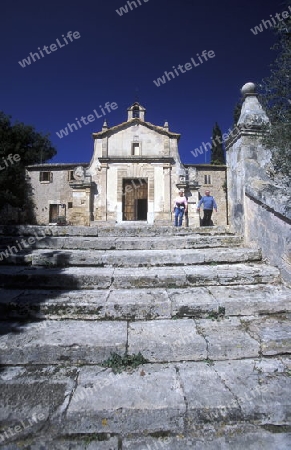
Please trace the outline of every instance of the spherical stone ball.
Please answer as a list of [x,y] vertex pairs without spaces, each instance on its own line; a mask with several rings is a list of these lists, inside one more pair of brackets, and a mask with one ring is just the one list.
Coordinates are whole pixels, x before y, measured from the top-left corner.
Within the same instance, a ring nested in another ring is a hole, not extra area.
[[254,83],[250,82],[246,83],[241,89],[241,91],[244,96],[248,94],[254,94],[255,92],[256,87]]

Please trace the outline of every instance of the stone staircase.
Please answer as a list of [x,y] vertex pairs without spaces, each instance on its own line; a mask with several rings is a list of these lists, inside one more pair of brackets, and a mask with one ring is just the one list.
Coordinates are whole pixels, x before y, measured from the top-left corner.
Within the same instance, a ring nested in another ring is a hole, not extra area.
[[0,311],[1,315],[0,358],[1,365],[0,380],[1,413],[0,448],[11,450],[73,449],[128,450],[175,450],[187,448],[196,450],[289,449],[291,442],[291,332],[290,327],[291,289],[282,282],[279,271],[262,260],[259,249],[245,248],[241,237],[231,234],[226,227],[192,228],[129,226],[109,227],[0,227]]

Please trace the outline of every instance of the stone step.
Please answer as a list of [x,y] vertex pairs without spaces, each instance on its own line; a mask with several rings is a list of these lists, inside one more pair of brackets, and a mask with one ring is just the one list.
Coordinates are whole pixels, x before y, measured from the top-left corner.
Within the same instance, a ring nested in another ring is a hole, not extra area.
[[209,426],[198,424],[193,431],[188,433],[168,435],[166,433],[160,437],[151,436],[133,437],[127,437],[112,435],[109,433],[74,435],[65,438],[61,437],[56,438],[45,435],[35,436],[30,437],[11,444],[6,444],[5,450],[38,450],[42,449],[59,450],[174,450],[180,450],[186,448],[193,450],[242,450],[246,449],[257,450],[290,450],[290,444],[291,434],[289,426],[255,425],[242,422],[226,425],[212,424],[211,430]]
[[132,253],[127,250],[66,250],[35,250],[29,255],[20,255],[12,256],[8,262],[13,262],[15,264],[26,264],[34,266],[55,267],[85,266],[98,267],[129,267],[172,266],[220,263],[232,263],[252,261],[257,261],[261,260],[261,251],[256,249],[242,248],[216,248],[214,249],[204,249],[164,250],[136,250]]
[[226,265],[228,264],[167,267],[129,268],[78,267],[60,268],[43,268],[19,266],[0,266],[0,288],[13,289],[74,289],[118,289],[141,288],[180,288],[217,285],[243,285],[273,283],[280,283],[280,274],[277,268],[261,263],[255,263]]
[[167,235],[180,236],[195,234],[208,235],[219,235],[223,234],[230,235],[235,235],[230,230],[228,226],[198,227],[187,227],[161,226],[137,224],[132,224],[126,221],[126,224],[107,225],[99,226],[56,226],[52,225],[46,226],[22,225],[16,226],[10,225],[8,226],[0,225],[0,236],[3,237],[7,236],[22,237],[28,236],[35,237],[35,240],[40,240],[45,237],[62,236],[77,236],[86,237],[93,236],[122,237],[129,236],[133,237],[150,236],[163,236]]
[[235,235],[230,230],[228,226],[197,227],[176,227],[171,225],[169,226],[141,225],[131,224],[128,222],[125,224],[117,224],[114,226],[106,226],[98,228],[98,236],[120,236],[124,237],[129,236],[133,237],[150,236],[166,236],[164,235],[173,236],[185,236],[193,234],[208,235],[219,235],[223,234],[228,235]]
[[0,315],[2,319],[13,320],[41,319],[108,320],[129,320],[133,321],[178,318],[212,318],[236,316],[266,315],[287,312],[291,312],[291,288],[279,285],[259,285],[230,286],[218,286],[198,287],[182,289],[140,289],[106,290],[75,290],[71,291],[49,290],[0,290]]
[[137,237],[87,236],[47,236],[38,240],[34,238],[34,242],[29,243],[27,237],[0,236],[0,255],[2,253],[5,260],[10,255],[17,255],[17,251],[27,248],[28,253],[32,249],[48,249],[109,250],[149,250],[178,249],[228,247],[241,246],[244,239],[240,236],[225,234],[218,235],[198,234],[189,234],[187,235],[175,235],[175,239],[171,236],[148,236],[136,238]]
[[291,391],[291,360],[286,357],[260,358],[254,359],[191,362],[160,364],[147,364],[116,374],[111,370],[97,365],[71,366],[15,366],[4,368],[0,375],[2,402],[2,427],[0,438],[6,450],[74,449],[99,450],[178,450],[182,448],[210,450],[237,450],[242,449],[287,450],[290,443]]
[[1,238],[6,236],[15,237],[35,237],[36,240],[41,239],[45,236],[49,237],[54,236],[98,236],[98,226],[67,226],[45,225],[44,226],[38,225],[0,225],[0,234]]
[[291,342],[290,313],[264,317],[247,316],[222,318],[218,320],[204,319],[165,319],[145,321],[101,321],[71,320],[62,321],[50,320],[23,323],[19,322],[2,322],[0,339],[1,357],[1,365],[32,364],[99,364],[109,357],[112,352],[123,354],[127,351],[131,354],[141,353],[149,362],[157,363],[187,361],[222,360],[230,360],[291,353]]

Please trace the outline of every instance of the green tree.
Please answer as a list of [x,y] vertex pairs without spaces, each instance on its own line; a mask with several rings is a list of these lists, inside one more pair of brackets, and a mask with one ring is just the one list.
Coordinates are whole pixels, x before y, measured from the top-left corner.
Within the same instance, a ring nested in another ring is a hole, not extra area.
[[55,148],[52,145],[47,135],[37,132],[34,127],[18,122],[12,124],[11,117],[0,111],[0,190],[1,194],[0,199],[0,211],[6,204],[16,207],[20,207],[24,209],[28,207],[28,198],[29,194],[25,174],[25,166],[46,161],[50,159],[57,153]]
[[212,138],[211,159],[211,164],[218,165],[223,164],[225,163],[224,150],[222,134],[221,130],[217,122],[216,122],[214,128],[213,126]]
[[[287,175],[291,175],[291,75],[290,71],[291,65],[291,17],[283,21],[279,22],[275,28],[278,39],[276,43],[271,49],[277,51],[277,55],[271,67],[271,73],[269,77],[263,80],[260,94],[260,100],[271,122],[271,126],[267,129],[263,139],[264,144],[272,150],[273,155],[272,160],[275,172]],[[286,5],[291,4],[290,0]]]

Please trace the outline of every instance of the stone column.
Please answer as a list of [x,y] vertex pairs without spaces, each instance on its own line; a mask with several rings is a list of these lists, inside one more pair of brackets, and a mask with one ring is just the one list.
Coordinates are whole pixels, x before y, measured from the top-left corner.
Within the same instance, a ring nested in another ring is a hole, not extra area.
[[163,166],[164,187],[164,211],[163,218],[167,223],[172,221],[171,216],[172,207],[171,202],[172,204],[171,191],[171,165],[168,163]]
[[106,221],[107,219],[107,176],[108,164],[106,163],[101,163],[100,184],[98,187],[99,196],[97,204],[96,219],[96,220],[101,221]]
[[199,200],[198,197],[198,191],[197,186],[195,190],[190,188],[188,192],[186,189],[185,193],[187,197],[187,192],[189,195],[189,191],[190,191],[191,195],[188,196],[188,226],[192,228],[195,227],[199,227],[200,225],[200,215],[197,211],[197,205]]
[[[252,83],[246,83],[241,90],[244,97],[244,102],[242,106],[240,117],[237,124],[229,135],[226,147],[227,148],[226,157],[228,169],[227,176],[227,184],[229,212],[229,223],[231,231],[241,234],[245,234],[245,216],[246,212],[245,199],[245,191],[246,187],[259,173],[259,165],[253,165],[253,174],[247,167],[249,166],[248,161],[254,161],[257,156],[253,153],[258,151],[261,146],[260,141],[265,125],[269,123],[269,119],[259,102],[255,90],[255,85]],[[262,153],[261,157],[265,158]]]

